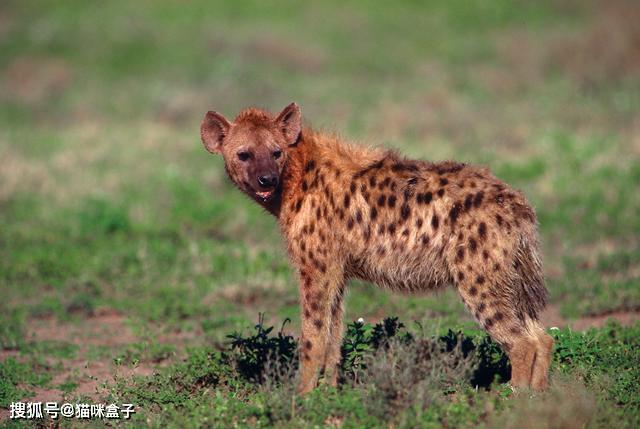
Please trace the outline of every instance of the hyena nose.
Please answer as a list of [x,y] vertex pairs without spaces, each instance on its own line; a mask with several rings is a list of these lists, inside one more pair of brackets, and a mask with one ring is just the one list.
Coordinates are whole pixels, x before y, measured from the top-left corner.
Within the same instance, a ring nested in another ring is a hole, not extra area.
[[271,188],[276,186],[278,181],[277,175],[269,174],[267,175],[263,175],[258,177],[258,182],[261,187],[266,188]]

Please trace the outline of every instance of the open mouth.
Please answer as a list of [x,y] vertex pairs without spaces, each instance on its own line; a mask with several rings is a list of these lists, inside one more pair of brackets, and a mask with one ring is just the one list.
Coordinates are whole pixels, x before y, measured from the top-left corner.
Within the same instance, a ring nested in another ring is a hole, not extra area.
[[274,192],[274,190],[269,190],[267,191],[256,191],[255,194],[264,201],[265,201],[269,200],[272,196]]

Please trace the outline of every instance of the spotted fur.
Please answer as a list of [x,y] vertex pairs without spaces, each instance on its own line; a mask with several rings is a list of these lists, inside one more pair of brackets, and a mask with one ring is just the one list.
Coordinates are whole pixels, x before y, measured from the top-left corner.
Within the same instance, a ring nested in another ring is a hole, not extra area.
[[[210,151],[223,154],[230,179],[277,218],[292,262],[299,272],[302,324],[300,392],[308,392],[316,385],[318,371],[324,367],[332,384],[336,384],[342,334],[343,295],[349,279],[359,278],[398,292],[415,293],[441,289],[450,285],[456,287],[469,312],[507,352],[512,363],[512,385],[546,388],[552,341],[539,322],[539,313],[545,306],[547,295],[541,266],[535,213],[520,192],[509,187],[483,168],[454,162],[433,163],[406,159],[393,152],[350,145],[339,138],[301,128],[299,108],[292,103],[277,118],[259,109],[246,109],[231,123],[222,123],[219,114],[209,113],[202,125],[203,142]],[[270,157],[276,146],[285,153],[279,164],[256,157],[255,163],[275,169],[279,179],[269,199],[258,199],[247,171],[260,175],[265,168],[235,160],[238,146]]]

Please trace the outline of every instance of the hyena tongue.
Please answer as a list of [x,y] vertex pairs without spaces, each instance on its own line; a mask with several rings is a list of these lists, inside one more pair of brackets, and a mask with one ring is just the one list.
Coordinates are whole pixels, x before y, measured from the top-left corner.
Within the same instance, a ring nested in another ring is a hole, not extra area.
[[263,191],[261,192],[256,192],[256,196],[257,195],[264,200],[266,200],[270,197],[273,192],[274,191]]

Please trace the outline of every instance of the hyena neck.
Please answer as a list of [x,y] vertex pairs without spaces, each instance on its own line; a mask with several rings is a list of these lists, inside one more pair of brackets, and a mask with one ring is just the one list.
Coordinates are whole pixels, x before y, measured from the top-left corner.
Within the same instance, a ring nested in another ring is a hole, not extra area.
[[304,165],[312,157],[313,149],[316,144],[313,134],[310,130],[304,130],[299,139],[295,145],[290,147],[289,156],[281,174],[281,180],[271,199],[267,201],[263,201],[253,197],[254,200],[267,211],[279,219],[282,205],[285,199],[289,199],[292,194],[297,194],[302,178]]
[[291,146],[288,151],[288,158],[281,174],[281,179],[275,195],[271,200],[261,204],[265,209],[278,218],[280,218],[281,206],[302,192],[301,184],[304,174],[305,165],[311,162],[317,162],[317,147],[316,135],[311,129],[306,129],[302,131],[296,144]]

